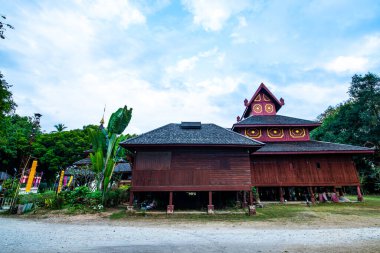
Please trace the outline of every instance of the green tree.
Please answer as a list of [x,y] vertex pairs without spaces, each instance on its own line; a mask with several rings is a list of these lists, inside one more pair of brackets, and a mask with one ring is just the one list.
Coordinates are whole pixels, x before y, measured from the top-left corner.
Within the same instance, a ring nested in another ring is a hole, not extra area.
[[[15,168],[19,168],[23,155],[24,155],[30,152],[30,137],[33,131],[34,124],[33,126],[32,118],[28,117],[23,117],[16,114],[5,116],[0,122],[0,163],[1,169],[8,170]],[[37,136],[40,134],[39,129],[37,129]]]
[[71,166],[74,162],[84,158],[82,153],[89,148],[91,142],[89,136],[90,129],[95,129],[97,126],[90,125],[82,128],[84,129],[78,129],[67,131],[42,134],[38,135],[32,145],[32,155],[39,159],[39,170],[43,170],[48,178],[52,178],[58,170]]
[[360,156],[355,159],[363,184],[368,191],[380,191],[380,165],[379,167],[380,156],[380,77],[372,73],[368,73],[364,75],[354,75],[349,90],[350,99],[334,107],[330,107],[318,117],[323,124],[311,133],[312,138],[319,140],[357,145],[362,146],[372,147],[376,149],[375,157],[367,156]]
[[0,120],[7,114],[8,114],[14,111],[17,105],[16,104],[13,100],[12,96],[12,92],[9,90],[12,86],[8,84],[4,78],[3,74],[0,71]]
[[68,127],[61,123],[58,124],[53,126],[56,128],[56,131],[52,131],[55,132],[62,132],[63,130],[67,128]]

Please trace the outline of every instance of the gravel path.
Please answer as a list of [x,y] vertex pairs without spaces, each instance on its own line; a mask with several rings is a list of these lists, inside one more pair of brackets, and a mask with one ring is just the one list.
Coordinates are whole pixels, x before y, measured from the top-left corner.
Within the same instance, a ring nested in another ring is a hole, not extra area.
[[44,220],[29,220],[0,217],[0,252],[146,252],[150,253],[171,252],[179,252],[183,253],[192,252],[380,252],[380,227],[354,228],[331,228],[325,229],[315,228],[309,229],[283,228],[266,229],[232,226],[214,222],[204,227],[201,223],[193,226],[172,225],[148,226],[138,226],[128,223],[115,225],[105,222],[75,224],[69,223],[54,223]]

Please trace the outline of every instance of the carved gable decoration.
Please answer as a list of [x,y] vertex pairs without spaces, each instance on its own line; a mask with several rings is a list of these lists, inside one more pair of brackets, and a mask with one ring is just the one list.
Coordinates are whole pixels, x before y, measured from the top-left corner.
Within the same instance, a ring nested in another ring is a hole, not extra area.
[[275,115],[280,108],[281,108],[284,103],[283,99],[278,100],[269,90],[266,86],[262,83],[256,91],[249,102],[245,102],[246,109],[243,115],[243,118],[246,118],[251,115]]

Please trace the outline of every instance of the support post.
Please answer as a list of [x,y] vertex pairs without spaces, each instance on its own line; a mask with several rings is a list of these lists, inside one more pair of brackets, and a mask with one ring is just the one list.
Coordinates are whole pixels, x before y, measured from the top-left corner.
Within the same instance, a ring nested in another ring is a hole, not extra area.
[[363,197],[361,192],[360,185],[357,185],[357,197],[358,201],[362,202],[363,201]]
[[239,198],[239,191],[237,191],[236,194],[236,202],[235,203],[236,207],[240,208],[242,206],[241,203],[240,199]]
[[169,192],[169,205],[167,207],[167,214],[173,214],[174,212],[173,197],[173,192],[171,192],[173,191]]
[[243,205],[242,203],[243,207],[244,208],[248,207],[247,206],[246,191],[243,191]]
[[212,191],[209,191],[209,202],[207,208],[208,211],[206,212],[209,214],[214,214],[214,205],[212,203]]
[[253,203],[253,195],[252,191],[249,191],[249,198],[248,213],[251,217],[251,215],[256,215],[256,207]]
[[283,203],[284,203],[283,189],[281,186],[279,189],[280,198],[280,202]]
[[253,192],[251,191],[249,191],[249,205],[253,205],[254,200],[253,196]]
[[133,206],[134,196],[134,192],[132,191],[130,191],[129,200],[127,207],[127,210],[128,212],[133,211]]
[[132,206],[133,206],[134,194],[134,192],[132,191],[130,191],[129,201],[129,205]]
[[259,191],[259,187],[256,187],[256,197],[255,195],[256,199],[256,202],[259,203],[260,203],[260,196]]
[[315,204],[315,196],[313,191],[313,187],[309,187],[309,193],[311,197],[311,200],[312,204]]

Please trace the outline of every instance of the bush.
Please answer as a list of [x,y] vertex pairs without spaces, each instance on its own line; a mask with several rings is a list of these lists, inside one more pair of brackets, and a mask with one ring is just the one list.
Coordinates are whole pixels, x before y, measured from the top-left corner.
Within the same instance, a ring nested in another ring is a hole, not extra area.
[[61,194],[63,197],[66,203],[70,205],[79,204],[85,204],[86,200],[86,196],[91,193],[90,189],[86,186],[79,186],[81,187],[76,187],[74,190],[70,191],[65,191],[61,192]]
[[119,205],[120,203],[128,201],[129,197],[129,187],[126,189],[128,190],[120,189],[121,188],[117,189],[108,191],[105,195],[104,201],[104,205],[107,207],[113,207]]
[[89,193],[86,196],[86,204],[87,204],[91,207],[97,207],[102,204],[102,192],[100,191],[97,191]]

